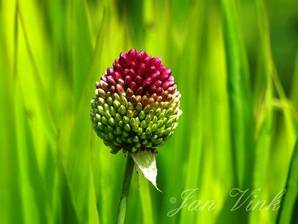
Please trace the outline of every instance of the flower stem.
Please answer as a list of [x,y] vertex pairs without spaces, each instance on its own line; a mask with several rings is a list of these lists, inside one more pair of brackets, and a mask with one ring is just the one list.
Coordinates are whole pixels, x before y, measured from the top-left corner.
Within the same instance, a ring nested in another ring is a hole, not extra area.
[[118,211],[118,215],[117,224],[124,224],[125,220],[126,210],[127,204],[127,200],[130,184],[133,172],[134,162],[131,156],[128,154],[127,156],[126,167],[123,182],[122,191],[119,206]]

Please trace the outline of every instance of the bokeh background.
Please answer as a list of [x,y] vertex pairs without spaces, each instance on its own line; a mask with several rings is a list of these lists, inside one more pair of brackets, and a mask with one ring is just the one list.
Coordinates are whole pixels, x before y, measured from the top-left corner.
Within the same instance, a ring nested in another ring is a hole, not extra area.
[[[143,178],[134,174],[129,196],[126,223],[180,223],[184,224],[201,223],[282,223],[297,223],[298,150],[294,151],[297,133],[298,103],[298,6],[295,0],[184,0],[31,0],[0,0],[0,218],[2,224],[35,223],[102,223],[109,224],[115,222],[125,164],[124,154],[112,155],[92,129],[89,115],[90,101],[94,93],[95,83],[120,53],[133,47],[139,50],[143,49],[153,56],[160,56],[166,66],[170,67],[182,96],[182,116],[175,134],[160,148],[157,157],[159,192]],[[279,210],[266,209],[247,211],[243,207],[235,212],[229,211],[236,199],[230,196],[230,191],[235,187],[245,190],[261,189],[256,195],[256,200],[266,200],[267,204],[282,190],[287,189]],[[198,188],[195,194],[177,214],[169,217],[168,212],[180,206],[182,202],[181,195],[185,190]],[[211,211],[189,207],[196,200],[215,200],[216,206]]]

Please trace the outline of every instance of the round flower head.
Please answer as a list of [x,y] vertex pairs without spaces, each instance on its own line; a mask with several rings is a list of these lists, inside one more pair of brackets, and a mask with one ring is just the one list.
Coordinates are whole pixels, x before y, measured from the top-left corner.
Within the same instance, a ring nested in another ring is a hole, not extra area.
[[148,150],[155,151],[157,146],[163,143],[173,132],[177,125],[177,121],[181,113],[180,106],[180,94],[177,90],[171,71],[162,64],[160,58],[150,56],[144,51],[137,52],[134,48],[129,51],[121,53],[119,58],[115,61],[112,67],[107,69],[105,73],[96,84],[95,95],[91,101],[91,112],[90,114],[94,129],[99,137],[101,137],[106,145],[112,148],[112,152],[115,153],[122,149],[123,151],[134,152],[142,150]]

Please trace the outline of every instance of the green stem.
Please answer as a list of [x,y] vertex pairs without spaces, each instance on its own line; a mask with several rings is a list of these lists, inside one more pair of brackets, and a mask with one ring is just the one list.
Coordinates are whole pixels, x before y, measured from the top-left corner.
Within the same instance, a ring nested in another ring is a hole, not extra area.
[[118,215],[117,224],[124,224],[125,220],[126,210],[127,204],[127,200],[130,184],[133,172],[134,162],[131,156],[128,153],[127,158],[126,167],[124,176],[122,190],[119,206],[118,211]]

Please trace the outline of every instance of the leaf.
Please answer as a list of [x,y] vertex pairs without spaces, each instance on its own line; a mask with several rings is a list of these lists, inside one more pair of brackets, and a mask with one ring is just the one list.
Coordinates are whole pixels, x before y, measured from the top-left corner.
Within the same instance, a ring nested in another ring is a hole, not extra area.
[[131,155],[136,165],[138,171],[139,171],[143,174],[145,178],[151,182],[158,191],[161,191],[157,186],[156,182],[157,172],[156,162],[155,155],[154,153],[146,151],[139,151],[141,152],[132,153]]
[[296,141],[296,144],[293,153],[290,165],[289,170],[286,186],[285,188],[287,191],[282,200],[281,207],[278,214],[276,223],[293,223],[290,221],[294,221],[295,214],[295,210],[297,211],[298,186],[298,141]]
[[243,187],[249,187],[252,179],[253,160],[254,150],[254,139],[252,138],[254,129],[252,105],[251,97],[250,78],[248,67],[248,63],[246,55],[246,51],[241,34],[238,11],[235,0],[222,0],[221,4],[223,19],[222,19],[224,39],[224,45],[226,58],[227,74],[227,81],[230,112],[231,141],[231,149],[233,153],[232,162],[234,173],[234,177],[235,185]]

